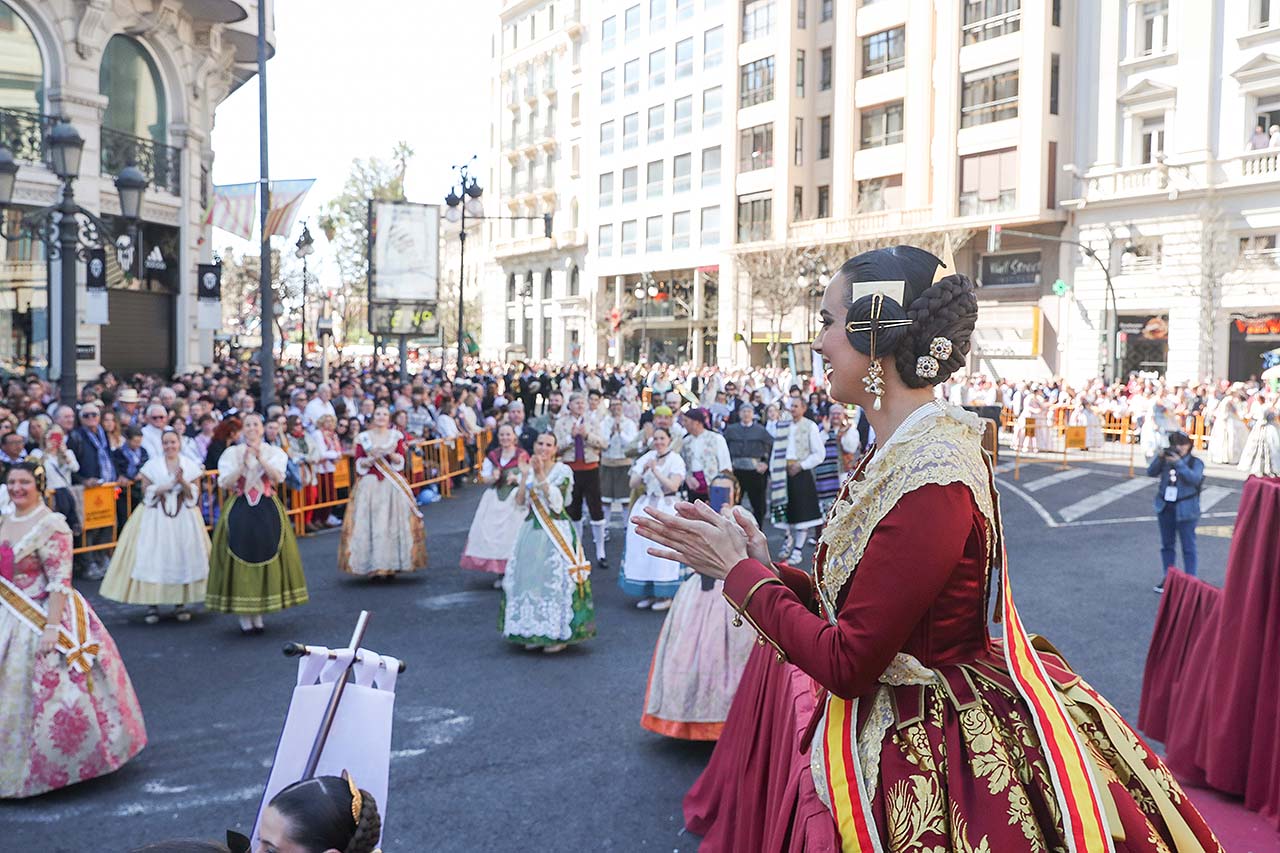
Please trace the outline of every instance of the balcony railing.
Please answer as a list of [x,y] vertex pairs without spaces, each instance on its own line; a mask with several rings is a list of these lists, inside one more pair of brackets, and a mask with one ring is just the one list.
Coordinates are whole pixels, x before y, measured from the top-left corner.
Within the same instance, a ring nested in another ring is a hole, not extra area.
[[0,110],[0,143],[8,147],[17,161],[31,163],[47,161],[47,153],[44,147],[44,137],[51,129],[55,119],[51,116],[24,110],[4,108]]
[[172,146],[102,127],[101,132],[101,174],[114,175],[130,164],[136,165],[147,178],[150,188],[165,191],[175,196],[181,196],[181,149]]
[[1227,179],[1240,179],[1252,181],[1259,180],[1271,180],[1280,179],[1280,148],[1272,148],[1248,152],[1239,156],[1228,162]]
[[892,234],[927,228],[931,224],[933,216],[932,207],[918,208],[894,208],[860,213],[849,217],[813,219],[794,223],[789,227],[789,238],[793,240],[811,240],[819,242],[838,239],[849,239],[853,237]]

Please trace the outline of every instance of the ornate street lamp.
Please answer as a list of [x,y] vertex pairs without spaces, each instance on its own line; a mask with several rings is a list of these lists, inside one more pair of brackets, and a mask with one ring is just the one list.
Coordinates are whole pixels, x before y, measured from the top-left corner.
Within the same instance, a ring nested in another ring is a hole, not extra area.
[[303,231],[296,244],[295,256],[303,261],[302,299],[301,314],[301,347],[300,364],[305,370],[306,364],[306,316],[308,292],[308,279],[307,258],[314,253],[314,241],[305,222],[304,223]]
[[[62,183],[60,198],[57,203],[28,213],[18,221],[15,232],[7,233],[0,218],[0,236],[10,242],[26,239],[43,243],[49,260],[60,260],[60,354],[59,373],[60,399],[64,404],[73,405],[76,399],[76,283],[77,261],[88,262],[92,252],[111,242],[112,230],[98,217],[75,202],[73,184],[79,173],[84,141],[66,117],[59,119],[44,139],[52,170]],[[135,165],[131,164],[119,173],[115,183],[127,231],[134,232],[148,180]],[[0,213],[12,207],[18,166],[10,149],[0,144]],[[115,241],[118,257],[132,252],[132,234],[123,234]]]

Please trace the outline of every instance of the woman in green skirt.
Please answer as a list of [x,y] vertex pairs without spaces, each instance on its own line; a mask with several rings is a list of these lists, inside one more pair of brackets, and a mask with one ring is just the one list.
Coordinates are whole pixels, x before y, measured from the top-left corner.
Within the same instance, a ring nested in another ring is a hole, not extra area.
[[508,561],[502,583],[503,598],[499,630],[508,641],[523,645],[526,650],[542,649],[547,654],[561,651],[569,645],[595,636],[594,611],[589,578],[590,564],[585,558],[574,528],[564,508],[573,485],[573,473],[566,464],[556,461],[556,438],[549,432],[537,437],[532,460],[520,462],[521,479],[516,501],[529,510],[517,536],[513,555]]
[[308,594],[296,540],[284,508],[275,495],[275,488],[284,478],[288,458],[286,452],[263,441],[264,429],[262,417],[251,413],[243,418],[242,442],[227,449],[218,460],[219,488],[234,495],[224,506],[213,534],[206,606],[208,610],[238,614],[242,633],[261,633],[264,629],[262,615],[308,602]]

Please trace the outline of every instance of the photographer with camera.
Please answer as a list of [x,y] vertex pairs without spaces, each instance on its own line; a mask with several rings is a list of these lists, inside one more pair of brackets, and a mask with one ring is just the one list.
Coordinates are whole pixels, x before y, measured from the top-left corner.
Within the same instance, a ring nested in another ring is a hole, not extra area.
[[1168,434],[1169,445],[1152,459],[1148,467],[1148,476],[1159,478],[1159,485],[1153,502],[1161,537],[1161,558],[1164,575],[1153,591],[1163,593],[1168,570],[1174,567],[1175,555],[1175,535],[1181,544],[1185,572],[1194,576],[1197,568],[1196,526],[1200,517],[1200,496],[1204,475],[1204,462],[1192,454],[1193,442],[1185,432],[1178,431]]

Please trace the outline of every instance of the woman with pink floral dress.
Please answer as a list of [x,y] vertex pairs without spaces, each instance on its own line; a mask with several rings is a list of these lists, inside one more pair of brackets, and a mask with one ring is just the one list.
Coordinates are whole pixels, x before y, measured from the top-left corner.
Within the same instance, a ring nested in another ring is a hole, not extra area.
[[28,463],[12,467],[6,482],[17,512],[0,522],[0,798],[25,798],[110,773],[122,766],[146,746],[146,733],[139,703],[114,642],[84,598],[72,589],[72,534],[63,516],[48,509],[41,500],[42,487],[37,487],[38,466]]

